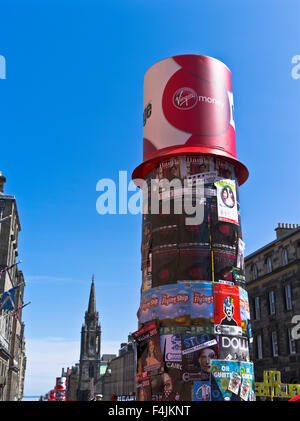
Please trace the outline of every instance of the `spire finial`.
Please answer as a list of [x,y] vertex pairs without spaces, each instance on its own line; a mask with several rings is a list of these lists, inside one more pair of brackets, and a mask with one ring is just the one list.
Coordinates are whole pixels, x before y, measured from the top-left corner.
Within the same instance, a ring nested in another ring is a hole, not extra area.
[[94,273],[92,276],[92,281],[90,293],[88,308],[88,313],[92,314],[95,313],[96,313],[96,307],[95,292],[94,277]]

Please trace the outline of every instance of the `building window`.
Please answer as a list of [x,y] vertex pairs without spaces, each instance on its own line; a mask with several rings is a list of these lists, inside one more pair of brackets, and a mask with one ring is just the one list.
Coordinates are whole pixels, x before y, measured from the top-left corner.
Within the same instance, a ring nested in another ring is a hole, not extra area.
[[261,334],[258,334],[257,337],[257,357],[258,359],[262,359],[263,358],[262,347],[262,338]]
[[291,329],[290,327],[288,330],[288,334],[289,350],[290,354],[295,354],[296,352],[296,347],[295,340],[292,338]]
[[276,314],[275,313],[275,296],[274,291],[270,291],[269,294],[269,303],[270,315]]
[[255,307],[254,305],[255,309],[255,319],[258,320],[260,319],[260,297],[255,297],[255,303],[254,301]]
[[287,265],[288,263],[288,255],[287,248],[284,248],[282,254],[282,259],[283,265]]
[[291,285],[289,284],[288,283],[285,287],[285,296],[286,310],[292,310],[292,304],[291,289]]
[[275,331],[273,331],[271,335],[272,343],[272,349],[273,357],[277,357],[278,355],[278,349],[277,332]]
[[271,273],[273,269],[272,266],[272,261],[271,257],[268,257],[266,262],[267,268],[267,273]]
[[89,367],[89,376],[90,378],[94,378],[94,367],[95,366],[91,365]]
[[257,279],[258,277],[258,272],[256,264],[254,264],[252,268],[252,272],[253,280]]

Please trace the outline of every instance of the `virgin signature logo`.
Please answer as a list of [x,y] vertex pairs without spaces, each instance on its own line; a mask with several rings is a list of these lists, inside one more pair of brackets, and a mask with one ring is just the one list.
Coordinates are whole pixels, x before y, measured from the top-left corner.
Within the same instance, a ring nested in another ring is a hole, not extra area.
[[184,109],[187,110],[192,108],[196,106],[198,99],[197,93],[194,90],[190,88],[179,88],[175,93],[173,97],[173,102],[176,108],[180,109]]

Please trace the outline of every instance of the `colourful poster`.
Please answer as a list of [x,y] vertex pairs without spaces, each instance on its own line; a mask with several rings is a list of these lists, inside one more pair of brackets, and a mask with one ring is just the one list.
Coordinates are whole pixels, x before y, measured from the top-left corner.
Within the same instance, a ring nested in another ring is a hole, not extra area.
[[145,323],[156,319],[159,319],[159,309],[160,307],[159,302],[160,298],[159,289],[157,288],[152,288],[142,293],[141,302],[140,306],[139,319],[141,323]]
[[211,363],[211,397],[212,401],[235,400],[246,400],[250,399],[251,393],[254,389],[254,378],[253,363],[245,362],[221,360],[213,360]]
[[192,321],[193,325],[196,325],[206,327],[212,327],[214,322],[213,304],[212,282],[193,282],[191,289],[191,307],[190,314]]
[[239,292],[239,287],[234,285],[230,285],[219,283],[213,283],[214,309],[214,314],[215,332],[220,334],[241,335],[242,331],[241,326],[240,301]]
[[182,377],[185,382],[196,380],[209,380],[211,365],[211,360],[216,358],[218,354],[217,340],[215,336],[207,334],[201,334],[197,335],[189,334],[184,334],[182,337],[182,362],[183,366],[182,369],[183,373]]
[[241,321],[241,325],[243,332],[247,333],[248,323],[250,319],[250,311],[247,291],[243,288],[239,286],[240,305]]
[[232,282],[233,280],[232,274],[232,270],[235,265],[236,260],[236,256],[235,253],[227,251],[221,251],[217,250],[219,251],[213,251],[214,273],[214,281],[217,282],[223,280]]
[[190,289],[184,284],[174,284],[172,285],[167,285],[159,287],[160,295],[160,300],[159,302],[160,306],[160,310],[159,312],[160,316],[160,320],[169,319],[174,319],[185,316],[190,314]]
[[165,362],[181,362],[182,360],[181,349],[181,335],[179,334],[168,334],[166,335],[161,335],[160,338],[161,347],[163,358]]
[[216,181],[215,185],[217,189],[217,198],[218,220],[223,221],[231,223],[238,225],[239,224],[238,217],[237,202],[236,193],[236,185],[234,180],[228,179],[221,179],[223,180]]
[[219,335],[219,358],[223,360],[232,360],[245,361],[249,361],[249,354],[248,339],[245,337],[239,336],[223,335]]
[[149,374],[158,374],[164,372],[164,365],[161,352],[160,342],[157,325],[153,322],[132,333],[135,339],[137,344],[137,357],[138,373],[141,367],[143,372],[147,372]]
[[210,382],[208,381],[194,381],[193,384],[193,401],[210,401],[211,399],[211,389]]
[[136,384],[136,394],[137,392],[136,399],[138,401],[151,401],[151,388],[150,377],[146,377],[146,378]]

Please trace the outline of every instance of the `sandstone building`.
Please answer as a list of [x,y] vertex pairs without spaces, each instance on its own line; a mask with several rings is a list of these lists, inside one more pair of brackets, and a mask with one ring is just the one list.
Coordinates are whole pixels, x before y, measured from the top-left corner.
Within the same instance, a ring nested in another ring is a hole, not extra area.
[[[24,327],[22,320],[22,310],[19,311],[17,319],[12,313],[12,311],[4,311],[0,306],[0,400],[4,401],[21,400],[23,395],[24,381],[26,365]],[[3,222],[0,223],[0,270],[15,264],[18,257],[18,237],[21,229],[15,196],[4,194],[4,187],[6,179],[0,172],[0,218]],[[25,282],[22,271],[18,269],[18,265],[3,273],[0,278],[0,295],[14,287],[21,285],[16,289],[15,296],[15,308],[22,307]]]
[[300,315],[300,229],[299,225],[278,224],[276,230],[276,239],[245,258],[247,289],[249,297],[253,335],[253,359],[255,366],[255,381],[263,381],[263,370],[280,370],[283,383],[300,383],[300,340],[295,340],[292,330],[295,326],[292,322],[293,316]]

